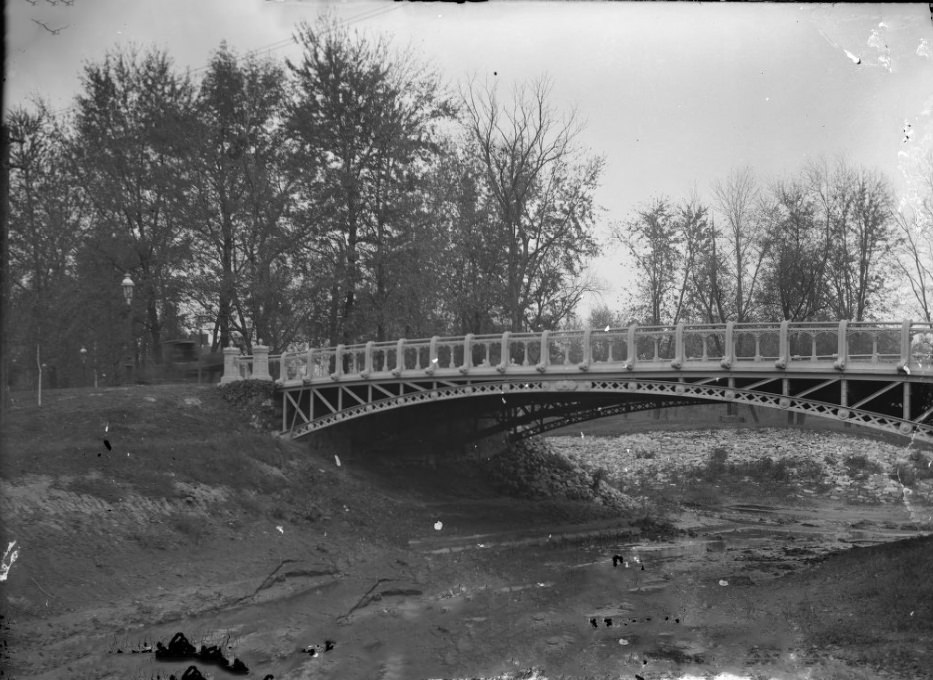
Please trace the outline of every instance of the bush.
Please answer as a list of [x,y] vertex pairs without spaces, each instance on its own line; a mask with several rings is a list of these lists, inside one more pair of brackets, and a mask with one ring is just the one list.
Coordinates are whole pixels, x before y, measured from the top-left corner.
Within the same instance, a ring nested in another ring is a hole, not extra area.
[[600,481],[605,477],[605,472],[596,478],[552,450],[545,441],[530,439],[514,442],[504,451],[490,460],[487,471],[498,489],[504,493],[521,498],[564,498],[572,500],[593,500]]
[[218,389],[223,399],[232,405],[237,411],[250,418],[250,424],[259,429],[276,430],[280,424],[281,412],[281,400],[276,393],[274,383],[269,381],[251,380],[243,380],[219,385]]
[[726,462],[728,458],[728,451],[722,447],[716,447],[710,453],[703,471],[703,478],[711,480],[721,477],[727,470]]
[[863,454],[851,454],[845,457],[844,463],[850,477],[862,477],[883,472],[883,469],[881,465],[869,459]]
[[911,487],[917,482],[917,474],[915,466],[909,461],[899,460],[895,465],[894,472],[890,475],[892,479],[906,486]]

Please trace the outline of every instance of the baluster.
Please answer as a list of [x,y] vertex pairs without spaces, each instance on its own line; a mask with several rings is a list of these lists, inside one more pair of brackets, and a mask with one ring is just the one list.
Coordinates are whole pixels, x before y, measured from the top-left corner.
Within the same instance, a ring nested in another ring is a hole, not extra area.
[[523,353],[522,366],[529,366],[528,357],[528,340],[523,341]]
[[755,347],[755,353],[754,358],[756,362],[761,361],[762,358],[760,354],[760,333],[754,333]]
[[872,363],[878,363],[879,359],[878,352],[878,334],[873,332],[872,337]]
[[817,361],[817,350],[816,333],[811,333],[811,358],[810,360],[814,362]]
[[660,335],[655,333],[652,337],[654,348],[654,353],[653,360],[657,362],[660,358],[659,353]]

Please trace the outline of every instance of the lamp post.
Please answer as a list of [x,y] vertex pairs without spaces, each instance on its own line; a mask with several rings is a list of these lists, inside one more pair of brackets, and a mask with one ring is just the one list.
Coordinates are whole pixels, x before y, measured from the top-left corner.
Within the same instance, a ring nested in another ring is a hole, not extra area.
[[133,361],[133,351],[132,347],[133,343],[132,314],[132,310],[131,306],[133,297],[134,283],[128,272],[121,283],[124,299],[127,305],[127,324],[128,328],[127,333],[127,348],[128,354],[125,367],[127,380],[132,383]]
[[87,386],[86,370],[87,358],[88,351],[86,347],[82,346],[80,349],[80,353],[82,366],[82,386]]

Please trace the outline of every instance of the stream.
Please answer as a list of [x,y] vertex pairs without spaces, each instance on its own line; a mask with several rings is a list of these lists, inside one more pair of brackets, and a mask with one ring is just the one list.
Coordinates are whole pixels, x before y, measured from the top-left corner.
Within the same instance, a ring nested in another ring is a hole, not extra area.
[[[307,680],[319,678],[402,680],[429,679],[595,678],[752,678],[752,670],[772,679],[807,677],[794,627],[773,614],[780,605],[762,598],[760,587],[822,555],[847,547],[870,545],[918,535],[905,508],[895,505],[850,506],[826,499],[801,507],[743,503],[684,511],[675,523],[691,535],[663,541],[625,539],[626,528],[601,525],[556,534],[444,537],[414,543],[432,566],[463,577],[439,589],[395,572],[391,579],[331,578],[323,574],[304,579],[295,590],[267,593],[263,599],[241,606],[227,608],[185,623],[189,631],[226,629],[235,642],[235,654],[250,661],[255,676]],[[333,650],[310,655],[295,652],[313,642],[322,651],[325,637],[337,642]],[[356,605],[343,613],[323,604],[357,599]],[[147,632],[153,637],[169,638],[175,629],[167,627]]]

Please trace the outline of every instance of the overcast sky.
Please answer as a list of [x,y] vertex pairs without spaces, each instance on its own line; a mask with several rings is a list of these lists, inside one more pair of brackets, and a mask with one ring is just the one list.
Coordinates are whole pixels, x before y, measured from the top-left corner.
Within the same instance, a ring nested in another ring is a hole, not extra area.
[[680,200],[695,190],[706,197],[712,181],[745,164],[765,178],[796,172],[808,159],[843,154],[849,161],[882,170],[901,194],[909,191],[909,163],[924,149],[933,148],[933,25],[927,5],[840,5],[529,2],[492,2],[485,4],[228,0],[74,0],[70,7],[61,0],[7,0],[5,110],[39,96],[49,101],[54,110],[67,109],[78,89],[80,66],[122,43],[166,48],[180,68],[199,68],[223,39],[240,52],[264,48],[275,58],[298,56],[289,40],[294,24],[329,8],[361,31],[387,33],[399,47],[415,46],[453,85],[471,75],[498,79],[504,85],[549,74],[556,108],[575,109],[588,124],[582,142],[608,161],[597,200],[605,209],[598,231],[606,246],[592,270],[608,287],[602,299],[614,308],[626,283],[622,251],[608,240],[610,224],[624,220],[639,204],[661,195]]

